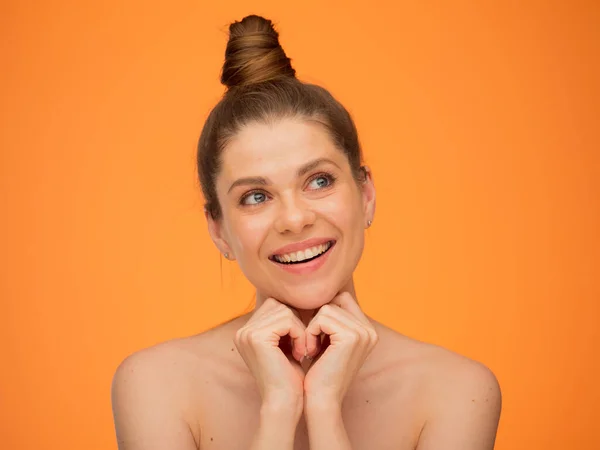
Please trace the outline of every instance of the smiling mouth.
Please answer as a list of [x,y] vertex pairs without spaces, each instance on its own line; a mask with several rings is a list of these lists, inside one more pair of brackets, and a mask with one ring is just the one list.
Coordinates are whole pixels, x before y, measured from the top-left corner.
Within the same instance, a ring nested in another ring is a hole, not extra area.
[[[337,241],[333,240],[327,242],[324,246],[325,248],[319,253],[313,256],[306,257],[306,254],[302,255],[303,252],[296,252],[292,257],[290,261],[284,259],[289,259],[278,255],[269,256],[270,260],[278,264],[287,265],[300,265],[312,261],[321,257],[331,250],[334,246]],[[304,259],[294,261],[293,259],[299,257]]]

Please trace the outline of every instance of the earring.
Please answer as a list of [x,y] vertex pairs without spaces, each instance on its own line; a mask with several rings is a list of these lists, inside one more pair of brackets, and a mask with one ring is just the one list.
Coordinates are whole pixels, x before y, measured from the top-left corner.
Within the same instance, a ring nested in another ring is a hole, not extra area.
[[226,259],[229,259],[229,255],[226,251],[224,254],[224,255]]
[[369,219],[367,222],[367,227],[370,227],[372,223],[371,219],[370,221]]
[[362,181],[366,181],[368,178],[368,174],[367,170],[365,166],[361,166],[360,168],[363,173],[364,176],[364,180]]

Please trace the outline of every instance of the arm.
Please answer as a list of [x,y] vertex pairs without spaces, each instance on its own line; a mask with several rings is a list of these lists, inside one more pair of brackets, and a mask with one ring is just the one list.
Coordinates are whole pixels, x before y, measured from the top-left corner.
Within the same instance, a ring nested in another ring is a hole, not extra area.
[[417,450],[490,450],[494,448],[495,440],[501,409],[501,391],[497,380],[493,373],[483,365],[471,361],[468,365],[463,363],[449,378],[450,383],[435,387],[432,392],[437,398],[432,408],[433,412],[423,429],[418,443]]
[[351,450],[352,448],[342,419],[341,406],[322,404],[312,404],[308,401],[306,407],[306,420],[308,429],[309,445],[312,450]]
[[181,404],[178,404],[178,395],[167,387],[172,384],[168,374],[161,370],[162,365],[153,352],[146,350],[130,356],[121,363],[113,377],[112,388],[112,404],[115,427],[119,450],[197,450],[195,439],[187,423],[182,417]]
[[343,400],[353,379],[378,341],[377,333],[368,317],[364,314],[350,293],[344,292],[333,298],[330,303],[322,306],[307,327],[307,353],[312,356],[322,334],[327,335],[329,343],[322,354],[311,365],[305,378],[304,389],[304,408],[307,424],[310,448],[316,450],[351,450],[351,444],[343,422],[342,411]]
[[261,409],[259,427],[253,439],[250,450],[292,450],[294,446],[294,441],[297,423],[299,419],[296,413],[292,413],[289,407],[280,408],[264,405]]

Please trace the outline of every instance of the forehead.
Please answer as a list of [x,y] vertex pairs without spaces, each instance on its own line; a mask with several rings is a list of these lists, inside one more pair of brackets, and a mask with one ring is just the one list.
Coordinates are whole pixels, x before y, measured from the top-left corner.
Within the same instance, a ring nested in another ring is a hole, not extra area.
[[224,150],[222,157],[222,168],[221,172],[223,180],[230,180],[244,176],[264,176],[276,179],[278,174],[286,178],[300,166],[313,159],[324,157],[332,159],[342,167],[345,156],[334,144],[324,126],[315,122],[298,119],[283,119],[272,123],[251,123],[243,127],[228,144]]

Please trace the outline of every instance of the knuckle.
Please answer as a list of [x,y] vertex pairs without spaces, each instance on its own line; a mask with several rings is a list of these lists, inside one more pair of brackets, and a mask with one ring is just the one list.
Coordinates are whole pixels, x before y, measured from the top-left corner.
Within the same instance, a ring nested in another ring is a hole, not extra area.
[[358,332],[359,335],[361,340],[364,341],[370,341],[371,337],[369,331],[363,328],[361,328]]
[[275,306],[279,304],[274,298],[270,297],[268,298],[267,298],[263,304],[263,306],[267,307],[271,307]]
[[289,307],[285,308],[290,312],[288,313],[297,318],[301,317],[300,316],[300,313],[294,308]]
[[332,312],[333,308],[333,306],[329,304],[326,304],[322,306],[319,311],[320,312],[323,314],[329,314]]
[[297,318],[296,318],[292,315],[288,315],[286,314],[283,318],[283,323],[285,326],[285,327],[289,329],[293,327],[297,322],[296,323]]
[[374,330],[370,330],[369,334],[370,336],[371,341],[375,344],[376,343],[379,341],[379,337],[378,333]]
[[257,330],[248,330],[245,334],[246,340],[247,342],[252,343],[258,340],[259,334]]
[[239,348],[244,347],[248,345],[248,330],[245,328],[241,328],[236,332],[234,340],[235,345]]
[[361,339],[360,337],[360,333],[356,331],[352,331],[354,332],[349,332],[347,337],[348,341],[354,344],[358,343]]
[[297,317],[292,309],[289,308],[285,308],[283,312],[284,316],[284,317],[288,318],[292,318]]
[[247,331],[246,327],[242,327],[236,331],[235,338],[236,341],[241,342],[243,341],[246,335],[246,331]]

